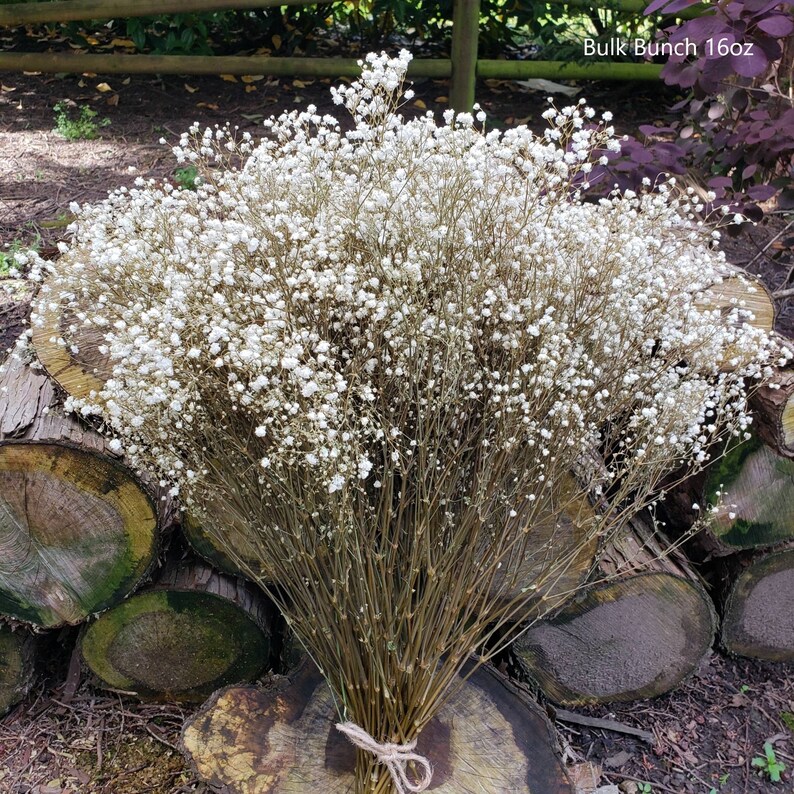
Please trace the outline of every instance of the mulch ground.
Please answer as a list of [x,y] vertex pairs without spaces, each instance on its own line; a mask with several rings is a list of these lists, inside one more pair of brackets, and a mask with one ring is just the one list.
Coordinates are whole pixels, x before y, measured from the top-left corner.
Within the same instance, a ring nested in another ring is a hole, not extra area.
[[[329,80],[223,80],[219,78],[21,75],[4,73],[0,83],[0,253],[16,245],[36,245],[46,255],[54,255],[71,217],[69,204],[101,200],[111,188],[132,184],[136,177],[174,178],[175,166],[169,148],[194,121],[210,126],[228,121],[256,134],[265,116],[314,103],[321,112],[338,112],[328,95]],[[561,721],[557,723],[561,744],[582,793],[614,783],[622,793],[751,794],[758,792],[794,792],[794,716],[793,666],[732,659],[714,652],[678,691],[654,700],[575,710],[583,717],[601,717],[615,723],[608,729]],[[69,660],[76,633],[68,629],[52,638],[49,671],[29,697],[0,721],[0,792],[15,794],[145,794],[178,794],[207,791],[185,764],[177,748],[180,726],[190,709],[173,705],[143,704],[99,689]],[[764,225],[723,244],[731,260],[758,274],[772,291],[785,293],[794,278],[790,228],[782,215],[772,215]],[[620,132],[631,132],[658,117],[671,98],[657,87],[586,85],[583,94],[597,110],[613,110]],[[546,106],[546,93],[507,82],[488,81],[477,96],[495,124],[529,123],[541,127],[540,114]],[[97,111],[96,120],[110,119],[94,140],[66,140],[55,131],[54,105],[61,102],[77,114],[83,106]],[[448,85],[443,81],[425,80],[415,85],[417,96],[411,112],[440,111],[447,107]],[[789,767],[780,784],[770,783],[751,764],[770,740],[777,758]],[[778,328],[789,334],[794,326],[794,305],[789,297],[780,296]],[[653,740],[644,741],[623,732],[626,724],[650,733]]]

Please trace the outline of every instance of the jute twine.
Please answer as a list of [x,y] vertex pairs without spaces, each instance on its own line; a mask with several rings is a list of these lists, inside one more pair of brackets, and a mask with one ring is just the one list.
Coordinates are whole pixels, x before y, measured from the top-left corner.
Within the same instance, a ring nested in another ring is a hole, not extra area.
[[[429,760],[425,757],[413,752],[416,746],[416,739],[405,744],[381,743],[376,740],[361,727],[352,722],[336,723],[336,728],[341,732],[357,747],[374,755],[380,763],[388,769],[396,789],[396,794],[411,794],[425,791],[431,783],[432,775],[432,769]],[[416,782],[411,782],[407,775],[406,765],[410,760],[424,768],[424,776]]]

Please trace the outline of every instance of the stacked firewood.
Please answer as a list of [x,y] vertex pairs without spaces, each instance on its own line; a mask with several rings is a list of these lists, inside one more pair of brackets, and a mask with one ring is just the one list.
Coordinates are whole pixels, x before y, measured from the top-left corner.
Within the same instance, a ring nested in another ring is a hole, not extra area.
[[[33,331],[30,361],[2,352],[5,366],[0,379],[0,616],[0,715],[23,697],[32,682],[39,632],[80,624],[81,658],[101,685],[139,697],[200,701],[227,685],[245,682],[300,656],[260,588],[243,578],[232,559],[201,527],[180,515],[164,485],[134,473],[98,430],[62,409],[65,395],[86,396],[110,375],[100,339],[82,335],[73,319],[54,308]],[[513,645],[513,656],[549,699],[560,704],[596,703],[657,696],[675,687],[695,669],[716,638],[727,652],[783,662],[794,656],[794,372],[785,371],[755,395],[753,436],[668,493],[655,519],[640,516],[610,546],[582,545],[544,598],[555,600],[552,616],[533,623]],[[234,791],[244,789],[232,756],[262,746],[274,720],[308,736],[305,755],[317,763],[298,765],[317,784],[341,779],[352,770],[353,749],[328,728],[333,710],[310,667],[302,665],[291,689],[267,694],[248,688],[224,689],[185,728],[184,746],[203,778]],[[512,755],[524,761],[499,764],[507,777],[493,791],[520,790],[568,791],[561,765],[548,759],[551,734],[524,694],[491,673],[482,672],[468,682],[421,739],[467,761],[436,773],[444,791],[466,792],[465,769],[477,778],[490,757]],[[576,515],[562,515],[550,526],[537,528],[538,543],[578,547],[581,521],[592,507],[583,505]],[[761,286],[745,295],[728,278],[722,298],[726,307],[740,301],[753,310],[758,325],[772,329],[774,304]],[[512,728],[518,719],[534,738],[482,749],[458,724],[482,726],[483,719],[504,726],[505,736],[525,736]],[[283,783],[267,783],[285,762],[282,756],[257,760],[263,791],[292,791],[286,771]],[[204,747],[236,730],[234,747],[210,757]],[[258,729],[245,728],[240,715],[257,713]],[[26,301],[24,283],[14,297],[17,317]],[[24,329],[5,325],[4,344]],[[707,528],[690,534],[696,522]]]

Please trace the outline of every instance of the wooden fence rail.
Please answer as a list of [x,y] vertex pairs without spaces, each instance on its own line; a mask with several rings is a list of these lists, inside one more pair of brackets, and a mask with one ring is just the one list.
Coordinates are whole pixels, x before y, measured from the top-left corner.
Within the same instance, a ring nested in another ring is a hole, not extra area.
[[[476,78],[521,79],[657,80],[662,67],[653,63],[525,61],[478,59],[480,0],[454,0],[451,59],[416,59],[410,64],[409,77],[451,78],[450,105],[457,110],[469,110],[473,104]],[[202,56],[99,54],[52,52],[40,53],[0,53],[0,71],[26,71],[58,73],[137,74],[259,74],[275,76],[328,77],[355,76],[361,71],[355,59],[329,58],[241,56]],[[51,2],[16,3],[0,6],[0,27],[56,21],[120,18],[186,12],[237,10],[333,2],[329,0],[204,0],[137,0],[134,4],[123,0],[55,0]],[[554,3],[592,10],[603,8],[640,14],[644,9],[647,0],[547,0]],[[686,9],[676,15],[687,17],[702,13],[703,5]]]

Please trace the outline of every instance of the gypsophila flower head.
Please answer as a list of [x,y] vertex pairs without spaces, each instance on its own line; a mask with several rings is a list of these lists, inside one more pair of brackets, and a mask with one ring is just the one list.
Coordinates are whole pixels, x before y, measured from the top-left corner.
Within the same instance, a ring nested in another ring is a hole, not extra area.
[[[445,113],[441,124],[429,114],[407,121],[400,112],[409,54],[369,55],[358,80],[330,91],[351,117],[345,125],[311,107],[268,120],[260,143],[228,126],[202,130],[195,124],[173,149],[177,161],[198,163],[202,178],[194,192],[144,181],[79,210],[71,242],[42,289],[33,322],[40,323],[48,306],[67,305],[79,322],[100,332],[113,375],[96,398],[70,401],[75,409],[102,414],[136,463],[157,470],[195,511],[209,511],[221,492],[234,499],[229,480],[260,504],[278,507],[287,483],[312,496],[305,511],[318,534],[329,533],[330,515],[351,494],[371,506],[420,486],[458,489],[436,519],[454,523],[462,500],[488,490],[492,510],[501,498],[545,509],[550,486],[605,445],[617,451],[599,478],[651,478],[673,462],[705,459],[714,427],[745,427],[744,386],[780,356],[773,341],[747,323],[745,307],[709,310],[708,294],[728,272],[722,256],[710,250],[707,236],[688,222],[692,204],[669,185],[655,194],[616,194],[592,204],[578,192],[604,151],[620,148],[606,112],[600,125],[584,102],[543,112],[550,128],[538,136],[524,125],[502,131],[483,129],[484,115]],[[510,461],[515,475],[488,486],[487,470],[501,471],[494,461]]]
[[[739,279],[711,247],[711,233],[690,222],[695,199],[666,182],[654,193],[616,193],[592,203],[582,193],[595,164],[620,146],[606,112],[599,124],[585,102],[544,112],[549,128],[538,136],[527,127],[490,130],[480,111],[405,119],[400,112],[409,53],[366,56],[359,80],[331,91],[348,118],[342,122],[311,107],[267,120],[260,143],[228,126],[192,127],[172,150],[178,162],[195,163],[201,178],[190,192],[144,180],[80,209],[60,260],[32,272],[42,283],[31,322],[42,327],[55,309],[67,311],[70,353],[101,361],[107,379],[99,392],[68,402],[85,415],[99,414],[117,437],[110,448],[169,482],[187,509],[252,578],[279,583],[270,591],[352,715],[378,740],[411,739],[431,718],[459,668],[500,620],[504,626],[533,598],[553,607],[548,590],[573,570],[576,551],[555,535],[533,548],[535,531],[565,526],[558,518],[569,507],[585,542],[601,547],[616,529],[615,514],[625,517],[653,501],[653,487],[672,468],[703,466],[715,439],[747,432],[746,390],[790,354],[757,327],[743,301],[719,302],[722,279]],[[537,564],[518,586],[515,564],[534,549]],[[620,509],[600,509],[606,496]]]

